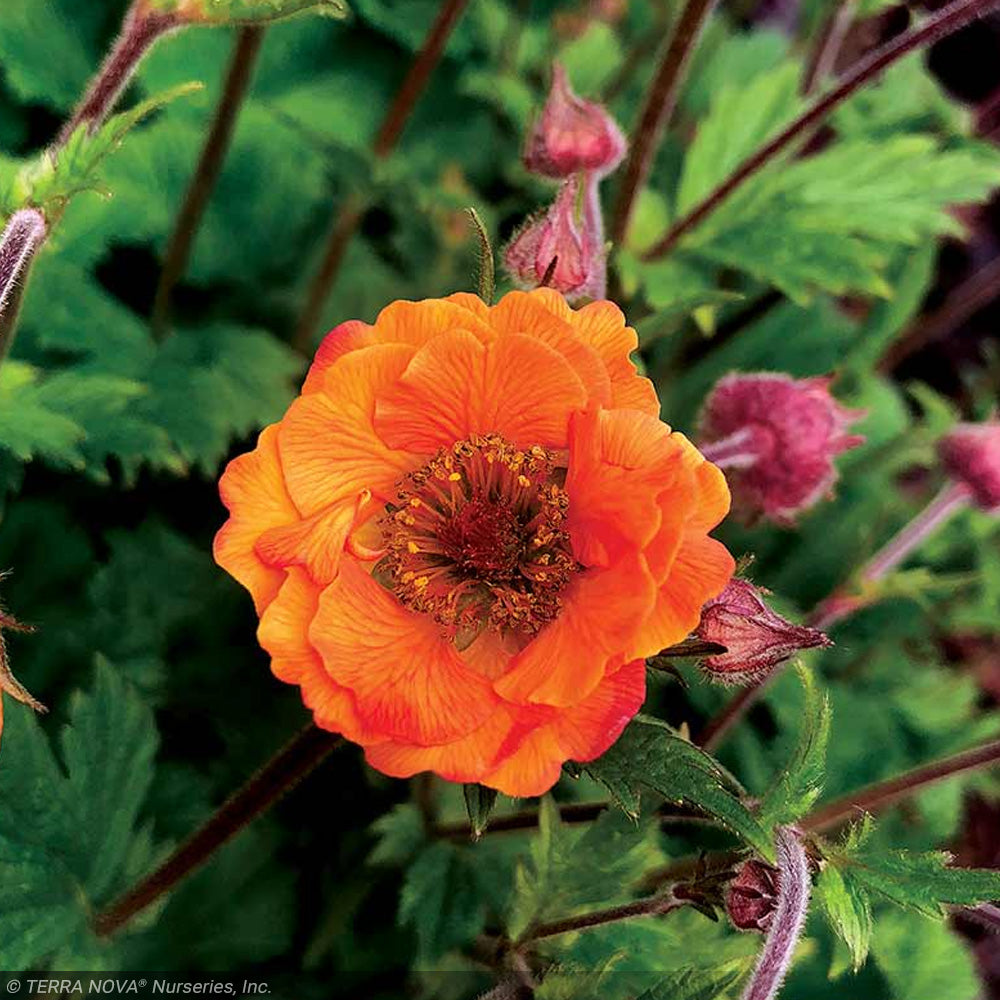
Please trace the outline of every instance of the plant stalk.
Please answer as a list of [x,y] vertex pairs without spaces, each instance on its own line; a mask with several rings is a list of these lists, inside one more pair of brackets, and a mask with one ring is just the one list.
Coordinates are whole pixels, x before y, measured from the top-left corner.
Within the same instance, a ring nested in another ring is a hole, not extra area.
[[86,124],[91,132],[99,127],[107,118],[120,95],[131,79],[145,55],[157,40],[183,24],[176,14],[152,10],[144,0],[135,0],[125,15],[121,31],[106,58],[71,117],[59,132],[53,148],[59,150],[80,126]]
[[875,812],[940,781],[965,772],[1000,763],[1000,740],[994,740],[980,746],[916,768],[890,779],[876,783],[823,805],[799,822],[804,831],[822,832],[838,826],[854,817],[860,812]]
[[610,238],[617,246],[624,240],[638,196],[649,176],[664,131],[676,108],[689,65],[699,37],[715,0],[687,0],[649,91],[633,136],[610,226]]
[[[407,122],[444,52],[448,40],[469,0],[444,0],[436,18],[388,110],[372,143],[372,151],[376,158],[384,159],[395,149]],[[292,336],[292,345],[301,352],[307,352],[321,317],[323,306],[335,281],[347,247],[363,216],[363,202],[357,195],[346,197],[334,217],[319,268],[308,288],[305,304]]]
[[106,937],[112,935],[139,913],[157,901],[200,867],[253,820],[265,812],[323,762],[338,747],[343,744],[344,740],[309,723],[241,788],[222,804],[209,820],[156,869],[95,917],[93,925],[97,936]]
[[0,364],[6,359],[13,344],[24,288],[33,258],[47,236],[46,220],[40,211],[32,208],[19,210],[11,216],[0,238]]
[[853,22],[857,0],[843,0],[827,21],[808,65],[802,87],[802,93],[807,96],[822,82],[833,75],[838,56]]
[[223,90],[196,168],[188,187],[167,247],[154,301],[151,322],[154,339],[161,341],[167,334],[172,291],[186,269],[192,247],[205,211],[222,169],[231,141],[239,111],[248,92],[264,35],[264,27],[248,26],[239,30],[232,54]]
[[923,24],[891,40],[861,60],[841,78],[840,82],[816,100],[776,136],[744,160],[736,170],[701,202],[674,224],[664,236],[643,255],[644,261],[658,259],[674,248],[680,239],[706,219],[735,191],[781,153],[824,121],[829,114],[858,90],[878,77],[885,69],[910,53],[939,41],[986,14],[1000,4],[1000,0],[954,0],[954,2],[929,16]]

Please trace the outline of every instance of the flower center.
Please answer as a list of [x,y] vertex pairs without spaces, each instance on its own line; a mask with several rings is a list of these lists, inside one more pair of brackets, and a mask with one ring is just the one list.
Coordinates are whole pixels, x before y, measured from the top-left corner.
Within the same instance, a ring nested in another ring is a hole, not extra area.
[[375,577],[411,609],[432,615],[463,649],[485,628],[531,637],[557,616],[561,607],[560,593],[578,566],[571,554],[569,536],[563,527],[569,499],[562,485],[565,470],[555,465],[552,454],[538,445],[522,451],[494,433],[460,441],[397,483],[397,502],[389,505],[382,522],[386,554],[375,569]]

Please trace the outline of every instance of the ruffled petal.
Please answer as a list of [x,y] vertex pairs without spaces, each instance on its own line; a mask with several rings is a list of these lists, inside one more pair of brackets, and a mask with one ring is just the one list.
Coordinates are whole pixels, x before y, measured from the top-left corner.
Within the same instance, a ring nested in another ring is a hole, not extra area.
[[286,577],[282,570],[266,564],[255,552],[254,546],[258,538],[268,529],[297,520],[299,514],[286,489],[277,448],[277,424],[264,429],[254,450],[231,460],[220,481],[220,495],[231,515],[215,537],[213,550],[215,561],[251,592],[258,615],[264,610],[277,593]]
[[359,719],[351,693],[333,681],[326,672],[318,654],[308,641],[308,628],[317,612],[321,590],[302,569],[292,568],[278,595],[262,615],[257,633],[260,644],[272,657],[271,665],[273,673],[282,681],[300,686],[304,704],[313,711],[315,723],[321,728],[342,734],[352,741],[364,744],[377,741],[379,737],[365,728]]
[[476,434],[498,433],[516,444],[564,447],[570,414],[586,405],[586,390],[566,360],[558,352],[539,341],[523,335],[507,336],[486,346],[468,331],[456,331],[434,338],[416,353],[398,382],[379,396],[374,424],[382,438],[393,447],[427,454]]
[[654,609],[635,634],[628,655],[632,657],[648,657],[665,648],[681,641],[698,626],[703,605],[721,592],[732,577],[735,567],[734,559],[720,542],[704,536],[688,536],[680,547],[672,563],[668,577],[657,593]]
[[639,553],[632,553],[610,567],[590,570],[577,575],[564,592],[562,612],[522,652],[512,659],[508,672],[495,683],[496,692],[507,700],[522,703],[539,703],[563,707],[575,705],[590,694],[602,680],[609,666],[629,644],[631,636],[651,611],[656,597],[655,586],[644,559]]
[[381,311],[374,325],[374,343],[400,343],[419,348],[441,334],[460,329],[472,333],[479,341],[488,342],[495,338],[495,332],[484,313],[485,305],[477,306],[478,296],[456,294],[442,300],[429,299],[415,302],[402,300],[394,302]]
[[279,448],[289,494],[304,516],[311,516],[339,500],[354,498],[365,488],[381,498],[390,496],[395,482],[420,463],[419,457],[388,447],[377,434],[373,422],[376,395],[399,377],[412,357],[413,349],[404,345],[378,345],[349,352],[326,371],[322,390],[296,399],[279,426]]
[[360,321],[348,321],[339,325],[327,334],[321,343],[307,374],[302,390],[303,394],[321,391],[327,370],[343,355],[372,343],[373,327]]
[[304,566],[317,584],[324,585],[332,581],[336,574],[348,535],[354,524],[357,506],[356,502],[346,501],[331,506],[308,518],[267,530],[255,542],[255,551],[262,561],[277,568]]
[[366,749],[366,758],[371,766],[392,777],[409,777],[418,772],[431,770],[446,780],[457,782],[478,782],[494,768],[505,747],[520,743],[526,734],[550,717],[554,711],[531,707],[517,707],[501,703],[483,725],[462,739],[438,746],[424,747],[396,742],[387,742]]
[[452,742],[469,734],[484,723],[498,703],[489,681],[464,664],[452,644],[441,637],[440,629],[429,616],[408,612],[350,557],[345,555],[337,579],[322,592],[317,613],[309,629],[309,640],[320,654],[327,672],[336,683],[352,691],[362,723],[390,740],[428,745]]
[[659,415],[660,405],[654,386],[650,380],[639,375],[630,355],[638,349],[638,338],[634,329],[626,325],[624,316],[616,305],[605,300],[588,304],[573,314],[572,323],[577,336],[597,353],[606,367],[610,380],[612,401],[610,406],[618,408],[636,409],[655,417]]
[[582,702],[555,715],[551,721],[530,733],[510,755],[491,772],[480,779],[482,783],[515,797],[541,796],[557,782],[565,760],[590,761],[604,753],[618,738],[645,699],[645,662],[637,660],[626,664],[607,678]]

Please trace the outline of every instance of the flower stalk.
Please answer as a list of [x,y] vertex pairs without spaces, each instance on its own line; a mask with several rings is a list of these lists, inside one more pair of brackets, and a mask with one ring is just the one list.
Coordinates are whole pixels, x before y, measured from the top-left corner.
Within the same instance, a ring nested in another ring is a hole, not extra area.
[[6,358],[11,348],[16,330],[16,323],[27,275],[33,258],[47,235],[46,219],[38,209],[29,208],[20,210],[11,216],[0,238],[0,364]]
[[633,136],[610,226],[610,236],[615,244],[620,244],[626,236],[638,196],[649,176],[664,131],[676,108],[689,65],[700,36],[715,0],[687,0],[646,98],[641,115]]
[[[444,0],[439,12],[384,118],[372,144],[372,151],[376,158],[384,159],[393,152],[412,113],[434,70],[442,58],[447,42],[469,0]],[[293,346],[303,352],[307,350],[321,317],[323,306],[336,278],[348,244],[359,226],[364,213],[364,204],[356,195],[350,195],[341,204],[334,217],[320,265],[307,291],[306,301],[292,337]]]
[[255,775],[226,801],[201,828],[182,844],[155,870],[94,918],[94,929],[97,936],[110,937],[134,917],[165,895],[184,879],[198,869],[253,820],[266,811],[320,765],[343,743],[342,739],[308,724]]
[[776,832],[776,851],[778,875],[778,895],[765,942],[752,976],[742,996],[742,1000],[772,1000],[778,993],[789,967],[807,915],[811,884],[807,856],[799,837],[789,827],[779,827]]
[[736,170],[701,202],[672,226],[668,232],[643,255],[644,260],[659,259],[671,251],[683,237],[711,215],[731,194],[792,145],[809,134],[846,100],[865,85],[875,80],[884,70],[912,52],[931,45],[950,35],[991,11],[1000,4],[1000,0],[955,0],[950,4],[928,17],[923,24],[891,40],[860,61],[841,78],[840,82],[816,100],[774,138],[744,160]]
[[168,245],[155,296],[151,322],[154,338],[160,341],[165,337],[169,320],[170,300],[173,289],[184,273],[203,216],[222,169],[232,138],[240,108],[249,91],[265,30],[261,25],[243,27],[237,35],[223,90],[194,174],[189,184]]

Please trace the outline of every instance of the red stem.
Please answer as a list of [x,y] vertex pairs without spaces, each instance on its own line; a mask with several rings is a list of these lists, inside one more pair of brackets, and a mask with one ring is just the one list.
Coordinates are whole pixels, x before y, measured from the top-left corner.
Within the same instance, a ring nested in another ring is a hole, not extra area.
[[240,108],[249,90],[254,68],[265,31],[261,26],[248,26],[238,32],[223,90],[198,163],[189,185],[168,244],[154,302],[151,324],[155,340],[162,340],[167,331],[171,293],[185,271],[192,246],[204,213],[221,171],[231,140]]
[[834,800],[811,813],[800,822],[800,826],[807,830],[819,832],[835,827],[862,812],[875,812],[920,789],[960,773],[1000,762],[1000,740],[995,740],[983,745],[928,764]]
[[[393,151],[416,104],[441,58],[448,40],[469,0],[444,0],[436,19],[385,115],[372,144],[372,153],[381,160]],[[322,314],[323,306],[334,283],[347,247],[363,216],[363,206],[359,198],[351,196],[341,203],[330,229],[326,247],[318,270],[309,286],[305,303],[292,337],[292,345],[304,353],[308,350]]]
[[834,74],[836,62],[844,41],[853,22],[856,0],[841,0],[840,4],[827,21],[809,64],[802,87],[803,94],[807,95],[826,79]]
[[148,8],[144,0],[136,0],[127,12],[119,35],[102,65],[73,114],[60,131],[53,148],[61,148],[81,125],[87,124],[91,131],[99,127],[109,115],[119,96],[131,79],[146,53],[160,37],[181,25],[176,14],[155,11]]
[[843,76],[840,83],[819,98],[775,137],[750,156],[721,184],[670,229],[662,238],[643,255],[644,260],[658,259],[668,253],[682,237],[701,223],[734,192],[778,155],[821,123],[839,105],[863,86],[873,80],[886,68],[917,49],[930,45],[964,27],[999,4],[1000,0],[958,0],[928,17],[922,25],[891,40],[860,61]]
[[199,868],[217,851],[257,817],[266,811],[325,760],[344,740],[310,724],[302,730],[255,775],[217,810],[204,826],[177,848],[165,862],[94,918],[94,929],[98,936],[109,936]]
[[531,930],[517,943],[522,944],[613,922],[639,917],[665,914],[687,905],[687,900],[675,899],[672,893],[668,892],[629,903],[537,925]]
[[715,0],[688,0],[681,14],[666,52],[650,88],[632,141],[610,227],[610,238],[617,245],[624,240],[639,193],[647,181],[663,132],[677,105],[682,85],[699,36]]

